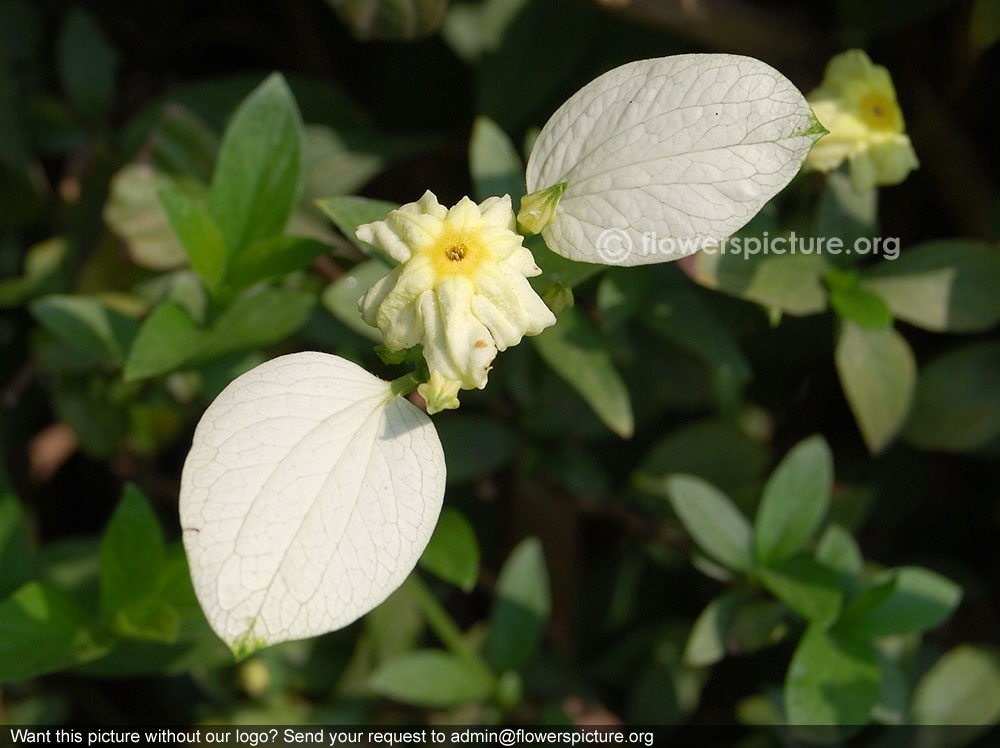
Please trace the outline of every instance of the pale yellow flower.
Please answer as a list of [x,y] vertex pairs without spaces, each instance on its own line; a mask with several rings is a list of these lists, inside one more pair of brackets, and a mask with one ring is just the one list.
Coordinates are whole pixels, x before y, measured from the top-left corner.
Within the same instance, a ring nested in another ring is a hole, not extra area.
[[429,190],[418,200],[391,212],[386,219],[357,227],[357,237],[384,250],[401,264],[373,284],[359,304],[364,320],[382,332],[384,346],[394,352],[422,344],[431,379],[419,389],[427,402],[429,412],[458,407],[457,390],[483,388],[496,353],[519,343],[524,335],[535,335],[555,322],[555,317],[526,280],[541,273],[516,230],[510,197],[491,197],[478,205],[466,196],[450,209],[443,207]]
[[853,189],[861,195],[880,185],[900,184],[919,163],[909,138],[905,133],[905,125],[890,74],[885,67],[874,64],[862,50],[850,50],[834,57],[828,64],[822,84],[807,97],[817,117],[830,132],[816,143],[805,162],[805,168],[825,172],[833,171],[846,159],[848,163]]

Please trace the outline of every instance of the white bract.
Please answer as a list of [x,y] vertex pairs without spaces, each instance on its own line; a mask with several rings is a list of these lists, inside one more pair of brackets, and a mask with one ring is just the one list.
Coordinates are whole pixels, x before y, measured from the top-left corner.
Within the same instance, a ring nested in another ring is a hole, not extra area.
[[801,93],[780,72],[753,58],[722,54],[690,54],[628,63],[597,78],[564,103],[545,125],[535,143],[527,167],[526,181],[529,194],[566,182],[553,220],[541,232],[550,248],[571,260],[617,265],[636,265],[675,260],[723,240],[748,222],[799,170],[812,145],[824,132]]
[[345,626],[378,605],[407,578],[428,542],[439,515],[445,487],[445,465],[441,445],[429,418],[403,397],[396,397],[388,384],[358,366],[336,356],[312,352],[278,357],[235,379],[208,408],[198,426],[182,475],[180,510],[184,542],[198,599],[212,627],[238,654],[281,641],[312,636]]

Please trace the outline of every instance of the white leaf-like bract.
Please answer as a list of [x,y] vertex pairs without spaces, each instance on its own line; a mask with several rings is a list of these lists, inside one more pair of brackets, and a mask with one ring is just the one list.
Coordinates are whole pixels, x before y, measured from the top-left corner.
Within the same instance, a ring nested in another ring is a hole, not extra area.
[[207,409],[198,426],[183,471],[180,498],[181,525],[196,595],[212,627],[239,656],[267,644],[321,634],[348,625],[380,603],[406,579],[428,542],[439,515],[445,488],[445,461],[437,433],[429,418],[405,398],[393,396],[389,384],[354,364],[335,356],[313,352],[285,355],[261,365],[234,380]]
[[755,58],[723,54],[689,54],[633,62],[611,70],[582,88],[555,112],[536,139],[527,167],[526,180],[529,193],[567,182],[552,222],[541,232],[549,247],[569,259],[615,265],[637,265],[674,260],[719,243],[749,221],[799,170],[814,141],[825,133],[802,94],[779,72]]

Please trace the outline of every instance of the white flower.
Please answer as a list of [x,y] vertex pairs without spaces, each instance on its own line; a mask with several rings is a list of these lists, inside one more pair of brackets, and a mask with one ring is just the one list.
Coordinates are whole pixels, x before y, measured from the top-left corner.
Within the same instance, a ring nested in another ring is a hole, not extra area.
[[526,280],[541,273],[515,229],[515,219],[509,196],[489,198],[478,205],[466,196],[450,209],[443,207],[429,190],[418,200],[391,212],[386,219],[357,227],[357,237],[386,251],[401,264],[373,284],[359,304],[364,320],[382,332],[384,345],[394,352],[421,344],[432,378],[419,390],[428,402],[429,412],[457,406],[457,389],[483,388],[496,353],[519,343],[524,335],[535,335],[555,322],[555,317]]
[[829,131],[814,147],[807,158],[804,168],[824,172],[835,170],[846,158],[853,187],[858,194],[867,193],[877,185],[892,185],[900,183],[919,163],[909,138],[905,132],[905,125],[890,74],[884,66],[875,65],[862,50],[850,50],[832,58],[828,64],[822,84],[807,96],[817,117]]

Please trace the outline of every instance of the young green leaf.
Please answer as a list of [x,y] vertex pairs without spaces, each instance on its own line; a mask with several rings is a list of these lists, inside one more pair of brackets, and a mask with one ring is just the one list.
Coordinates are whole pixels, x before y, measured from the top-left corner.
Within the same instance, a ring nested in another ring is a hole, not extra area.
[[525,191],[523,168],[518,152],[502,128],[486,116],[478,116],[474,122],[469,149],[469,161],[476,198],[482,200],[495,195],[509,194],[515,207]]
[[241,289],[261,281],[284,276],[290,273],[305,269],[317,258],[330,252],[330,247],[324,243],[306,237],[292,236],[276,236],[258,240],[244,248],[233,257],[226,272],[226,281],[232,288]]
[[962,596],[962,588],[945,578],[922,567],[908,566],[894,569],[872,581],[867,589],[868,594],[864,591],[853,601],[837,625],[838,629],[859,637],[869,638],[922,632],[935,627],[948,617],[957,606]]
[[710,484],[696,477],[688,475],[674,475],[667,479],[666,488],[672,507],[695,542],[711,557],[728,568],[740,572],[747,572],[754,566],[751,554],[751,529],[748,521],[725,495]]
[[479,575],[480,550],[473,528],[459,511],[449,507],[442,511],[430,540],[419,561],[421,567],[467,592],[472,590]]
[[859,583],[864,566],[863,556],[855,540],[847,530],[838,524],[830,524],[819,540],[816,549],[816,560],[831,569],[840,574],[842,589],[849,594],[854,591]]
[[889,307],[878,294],[861,286],[856,277],[846,281],[833,282],[829,280],[833,274],[832,270],[828,275],[829,301],[831,308],[841,317],[866,330],[884,330],[893,324],[893,316]]
[[191,266],[211,292],[217,291],[226,273],[227,250],[225,240],[217,224],[208,210],[186,193],[176,188],[169,188],[159,191],[159,198],[174,232],[180,241],[188,257]]
[[878,330],[866,330],[846,320],[842,324],[835,353],[836,366],[842,387],[869,450],[877,454],[892,440],[902,427],[910,410],[917,374],[917,367],[914,354],[903,336],[891,327]]
[[490,627],[486,645],[486,653],[491,663],[500,671],[519,670],[531,661],[538,649],[551,608],[549,581],[541,543],[535,538],[528,538],[515,547],[501,569],[496,586],[496,595],[490,616]]
[[[730,235],[746,223],[794,177],[815,140],[824,132],[801,93],[780,73],[757,59],[723,54],[677,55],[632,62],[599,76],[564,103],[543,128],[532,151],[527,168],[528,193],[568,181],[554,220],[543,232],[547,244],[558,253],[575,260],[622,265],[634,265],[676,260]],[[652,236],[673,240],[673,246],[650,251],[648,239]],[[615,231],[616,245],[610,246],[608,230]]]
[[1000,253],[994,243],[958,239],[933,241],[909,248],[895,261],[878,263],[864,276],[863,285],[886,300],[896,317],[923,328],[938,332],[972,333],[987,330],[1000,321]]
[[100,580],[102,610],[117,631],[123,635],[171,642],[176,637],[179,620],[177,613],[164,601],[157,596],[166,560],[166,550],[159,522],[146,499],[136,487],[130,484],[126,488],[103,537],[100,550],[101,575]]
[[833,480],[833,460],[828,446],[822,436],[816,435],[803,440],[788,453],[768,479],[755,519],[754,532],[754,548],[757,562],[767,565],[777,565],[790,558],[808,542],[819,526],[827,512]]
[[767,589],[790,608],[811,622],[826,628],[837,618],[843,599],[843,595],[837,574],[808,556],[800,556],[783,562],[779,565],[766,567],[761,570],[761,578]]
[[204,360],[231,352],[278,343],[296,331],[305,321],[317,302],[313,292],[276,287],[275,288],[251,289],[237,297],[213,324],[210,336],[196,355],[196,360]]
[[348,625],[384,600],[411,573],[430,537],[440,510],[445,484],[445,467],[441,447],[431,421],[405,398],[394,397],[390,385],[344,359],[320,353],[299,353],[276,358],[235,379],[210,405],[199,423],[182,475],[180,502],[181,524],[197,596],[212,627],[239,657],[267,644],[312,636]]
[[98,362],[114,365],[119,365],[124,362],[126,354],[139,327],[135,321],[107,307],[95,298],[84,296],[62,295],[49,295],[35,300],[30,305],[31,313],[46,330],[71,347],[90,354]]
[[391,659],[381,664],[371,676],[368,686],[373,693],[404,703],[434,709],[445,709],[485,700],[491,696],[495,684],[481,671],[455,655],[439,650],[414,650]]
[[221,230],[231,255],[258,239],[279,234],[283,229],[299,196],[302,155],[302,125],[296,102],[283,77],[274,73],[252,92],[239,106],[225,132],[208,198],[208,210]]
[[207,333],[197,327],[186,309],[178,303],[164,303],[154,309],[141,326],[130,351],[124,370],[124,379],[128,381],[164,374],[174,370],[192,358],[208,340]]
[[106,651],[95,639],[89,628],[85,612],[73,598],[49,584],[38,582],[28,582],[0,603],[0,683],[8,683],[32,678],[45,673],[67,668],[99,657]]
[[620,375],[615,368],[605,341],[597,330],[578,310],[571,308],[564,311],[558,323],[531,339],[543,360],[579,394],[610,429],[623,438],[630,438],[634,429],[634,418],[628,392]]
[[875,652],[867,643],[825,632],[818,624],[809,628],[799,643],[787,672],[784,690],[784,698],[787,720],[790,725],[816,726],[845,726],[866,724],[879,696],[880,672]]

